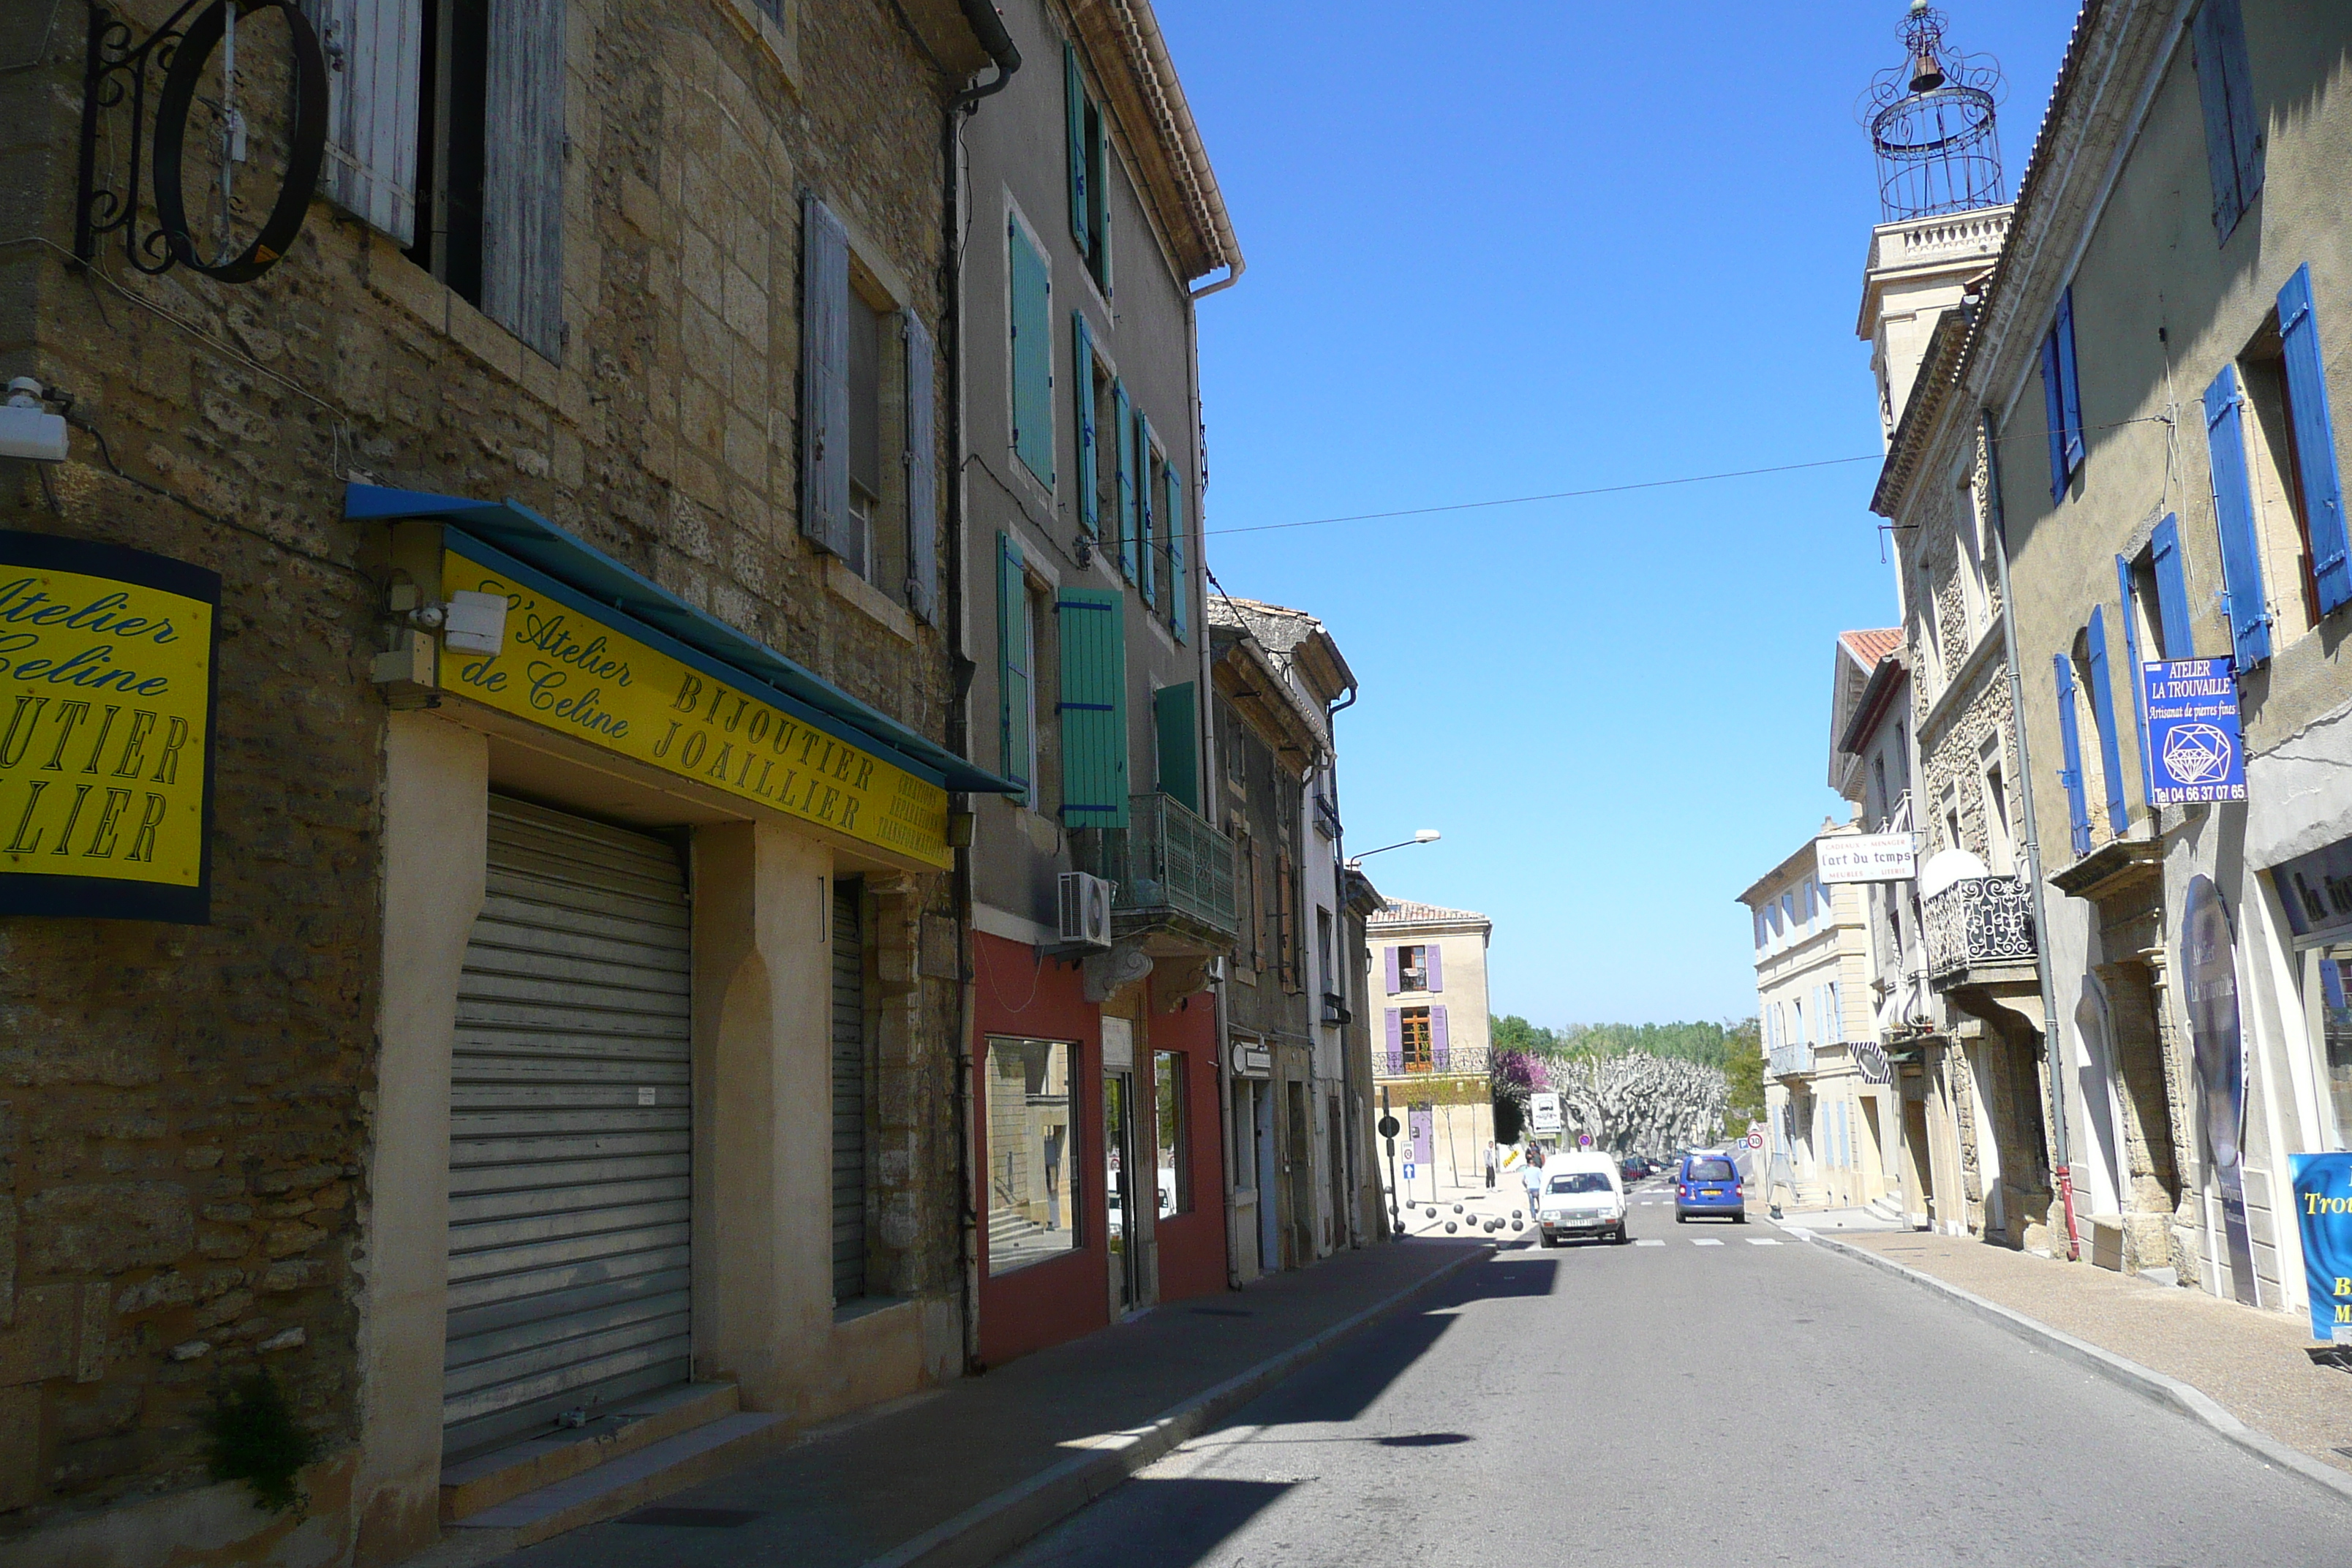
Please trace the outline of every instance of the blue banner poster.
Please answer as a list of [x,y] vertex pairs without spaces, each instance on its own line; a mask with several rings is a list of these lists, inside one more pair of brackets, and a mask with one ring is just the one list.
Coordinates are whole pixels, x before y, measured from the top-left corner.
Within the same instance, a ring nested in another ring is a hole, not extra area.
[[2233,658],[2220,658],[2147,662],[2141,666],[2149,801],[2159,805],[2247,799]]
[[2294,1207],[2302,1243],[2314,1338],[2324,1342],[2352,1345],[2352,1152],[2291,1155]]

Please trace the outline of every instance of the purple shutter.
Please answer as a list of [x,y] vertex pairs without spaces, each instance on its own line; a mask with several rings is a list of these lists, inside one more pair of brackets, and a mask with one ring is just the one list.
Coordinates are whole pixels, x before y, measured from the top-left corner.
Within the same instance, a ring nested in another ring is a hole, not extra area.
[[1446,1009],[1443,1005],[1431,1007],[1431,1021],[1433,1066],[1436,1071],[1448,1071],[1450,1048]]
[[[1386,994],[1396,995],[1401,989],[1400,973],[1401,949],[1393,944],[1385,948]],[[1391,1012],[1391,1020],[1395,1016]]]
[[1433,942],[1425,947],[1426,989],[1432,993],[1443,992],[1442,954],[1440,947]]
[[[1399,1075],[1403,1071],[1401,1013],[1398,1008],[1387,1008],[1385,1012],[1385,1022],[1388,1072],[1391,1075]],[[1393,982],[1394,950],[1391,948],[1391,992],[1395,989]]]

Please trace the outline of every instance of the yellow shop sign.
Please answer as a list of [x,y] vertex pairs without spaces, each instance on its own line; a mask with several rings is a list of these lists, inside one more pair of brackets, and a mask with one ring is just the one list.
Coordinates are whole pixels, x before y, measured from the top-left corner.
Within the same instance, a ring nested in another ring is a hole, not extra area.
[[0,531],[0,913],[157,920],[200,923],[209,919],[209,842],[219,578],[200,567],[141,552],[50,535]]
[[948,792],[727,680],[462,554],[444,551],[443,591],[473,591],[502,596],[509,605],[503,650],[488,656],[440,649],[436,682],[446,690],[627,757],[944,869],[953,863],[946,840]]

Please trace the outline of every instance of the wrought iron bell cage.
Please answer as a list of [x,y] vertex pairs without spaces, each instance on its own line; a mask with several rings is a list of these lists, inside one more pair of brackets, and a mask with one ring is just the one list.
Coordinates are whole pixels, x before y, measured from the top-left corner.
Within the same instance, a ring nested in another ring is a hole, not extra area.
[[1893,222],[1999,205],[2007,199],[1997,132],[1997,110],[2004,84],[1998,64],[1988,57],[1957,54],[1947,46],[1948,16],[1924,0],[1914,0],[1899,29],[1905,50],[1903,66],[1878,72],[1861,106],[1876,160],[1883,222]]

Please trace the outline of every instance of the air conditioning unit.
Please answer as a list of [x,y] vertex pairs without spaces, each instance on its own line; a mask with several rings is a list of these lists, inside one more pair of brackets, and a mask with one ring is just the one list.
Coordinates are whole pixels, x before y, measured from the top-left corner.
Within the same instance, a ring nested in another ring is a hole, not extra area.
[[1084,872],[1063,872],[1058,879],[1059,940],[1066,944],[1108,950],[1113,943],[1111,908],[1112,885],[1104,879]]

